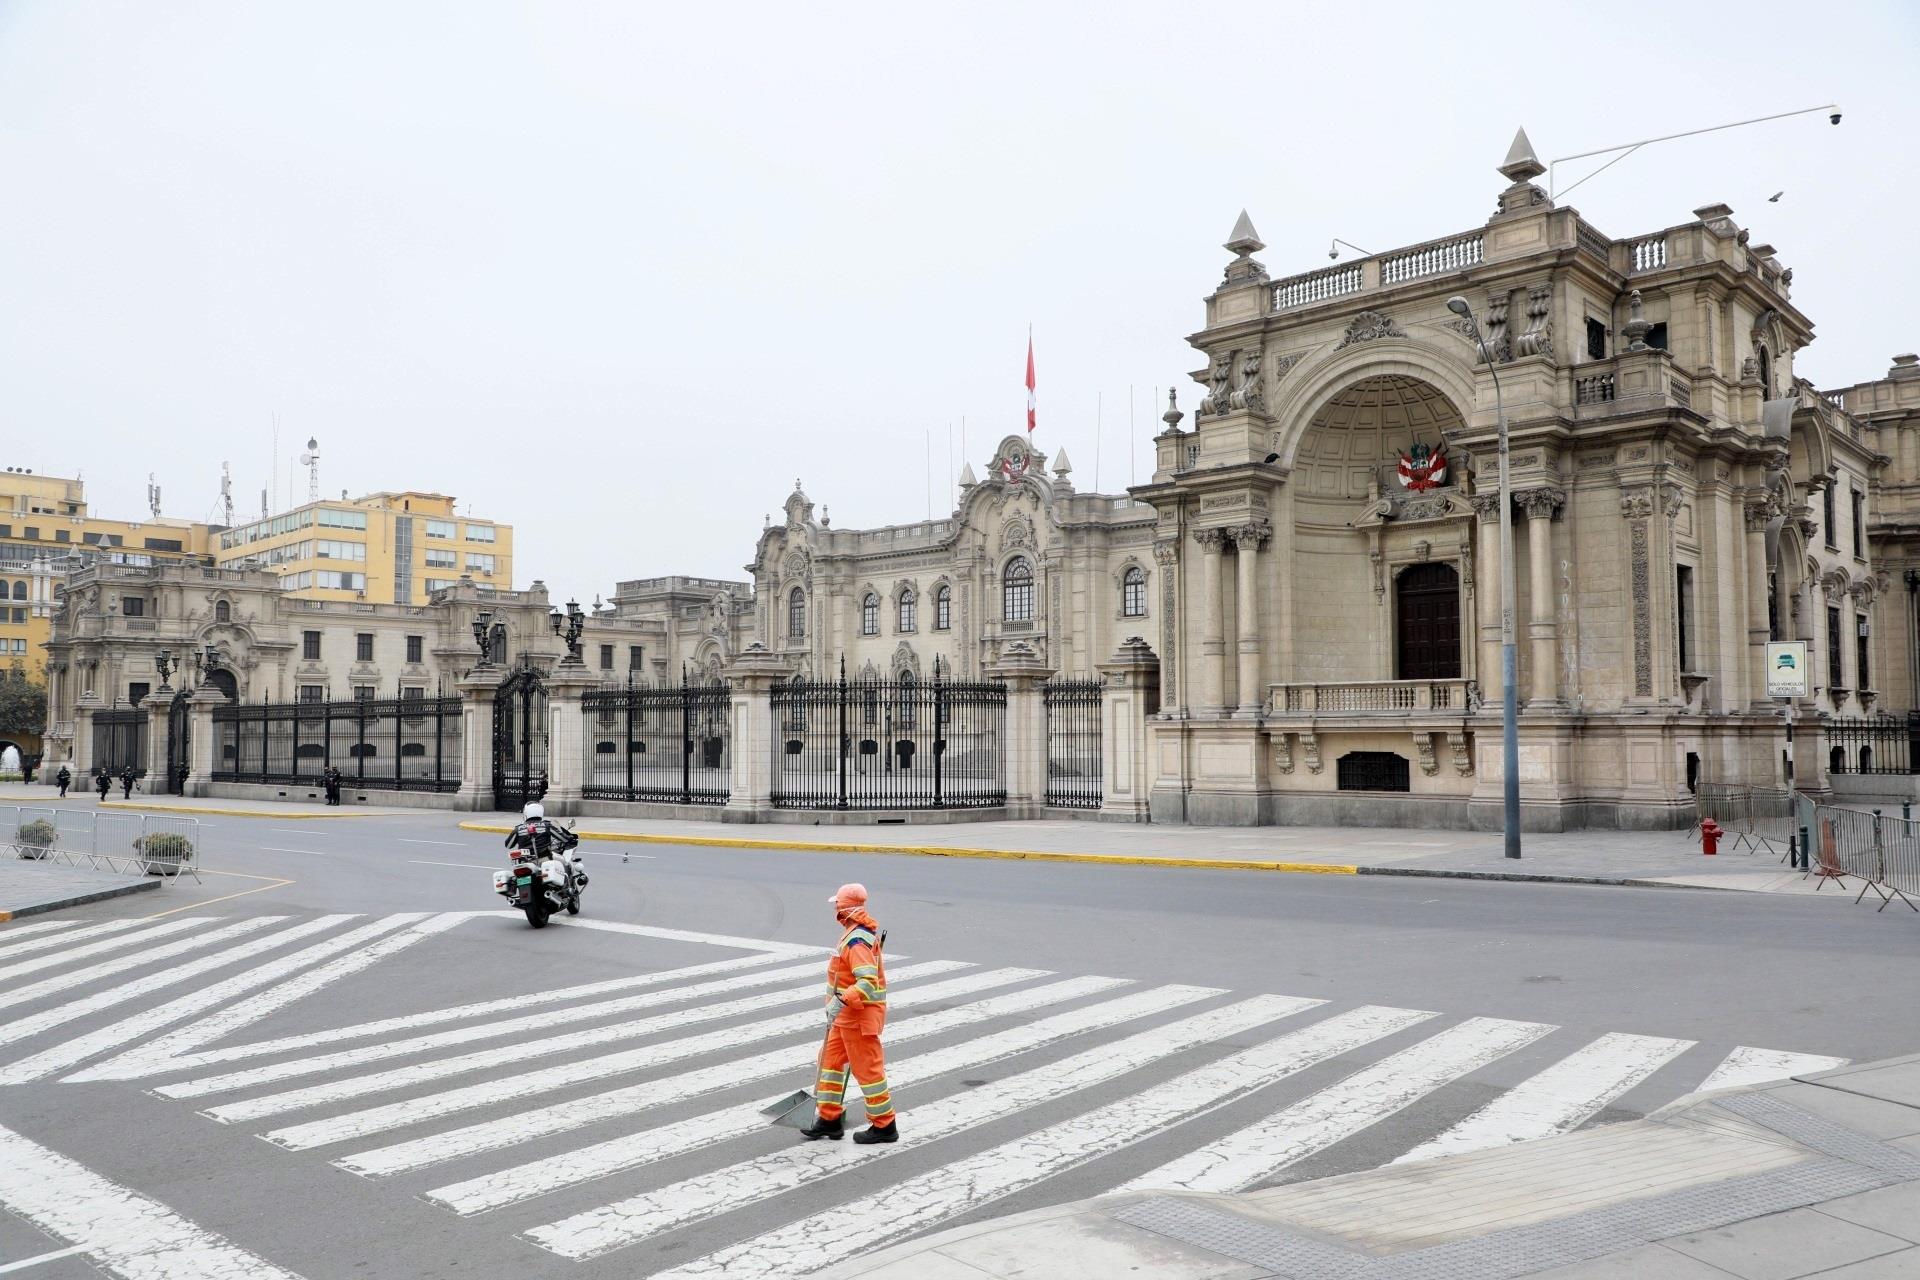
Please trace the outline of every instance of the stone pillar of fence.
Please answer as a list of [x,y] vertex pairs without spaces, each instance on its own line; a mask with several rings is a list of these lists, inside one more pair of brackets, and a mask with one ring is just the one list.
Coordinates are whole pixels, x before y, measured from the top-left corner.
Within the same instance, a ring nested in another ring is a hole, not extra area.
[[183,695],[169,687],[149,694],[140,704],[140,709],[147,714],[146,759],[141,763],[145,770],[144,789],[150,794],[171,794],[174,788],[174,780],[167,778],[168,734],[168,720],[174,701]]
[[1148,821],[1148,803],[1154,772],[1149,756],[1148,719],[1158,710],[1160,662],[1148,643],[1136,635],[1123,642],[1110,659],[1097,665],[1103,679],[1101,742],[1104,770],[1101,813],[1120,819],[1139,822]]
[[723,672],[731,690],[730,727],[730,787],[725,820],[761,822],[770,820],[773,812],[771,795],[780,742],[774,732],[771,698],[772,686],[791,675],[786,661],[757,641],[749,645]]
[[543,803],[547,814],[555,816],[575,815],[580,811],[588,759],[583,695],[598,683],[577,655],[571,655],[559,662],[545,682],[548,695],[548,791]]
[[76,703],[73,724],[73,761],[74,787],[84,792],[90,785],[90,776],[94,768],[92,721],[93,713],[104,708],[104,702],[96,692],[89,690],[82,692]]
[[1006,727],[1002,748],[1007,794],[1007,815],[1013,818],[1033,818],[1044,814],[1048,761],[1048,729],[1043,685],[1055,672],[1025,641],[1013,641],[1004,648],[998,661],[987,668],[988,677],[1003,682],[1007,690]]
[[189,777],[183,790],[185,795],[203,797],[211,794],[212,774],[221,762],[213,714],[216,707],[225,705],[230,701],[223,692],[210,683],[201,685],[189,695]]
[[462,761],[460,786],[451,799],[451,808],[464,811],[484,811],[493,809],[493,708],[498,686],[508,673],[504,666],[489,663],[474,667],[456,685],[462,699]]

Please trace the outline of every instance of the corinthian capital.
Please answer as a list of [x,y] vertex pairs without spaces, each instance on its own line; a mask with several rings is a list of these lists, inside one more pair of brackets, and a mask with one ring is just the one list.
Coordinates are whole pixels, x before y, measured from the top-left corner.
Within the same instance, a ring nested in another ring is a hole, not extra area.
[[1196,530],[1193,537],[1202,547],[1210,551],[1219,551],[1226,545],[1231,531],[1225,528],[1214,527]]
[[1272,525],[1265,521],[1254,521],[1227,531],[1241,551],[1257,550],[1270,539],[1272,532]]
[[1515,494],[1516,502],[1529,519],[1552,519],[1560,512],[1566,501],[1566,491],[1550,486],[1545,486],[1522,491]]
[[1481,523],[1492,523],[1500,510],[1500,498],[1497,492],[1487,493],[1476,493],[1469,499]]

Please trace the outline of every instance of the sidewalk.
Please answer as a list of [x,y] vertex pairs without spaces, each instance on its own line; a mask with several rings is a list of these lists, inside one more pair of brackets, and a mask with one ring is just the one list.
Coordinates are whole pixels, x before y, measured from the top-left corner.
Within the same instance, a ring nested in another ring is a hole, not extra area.
[[[1840,893],[1783,866],[1778,852],[1726,852],[1707,858],[1682,831],[1638,832],[1595,831],[1527,834],[1520,861],[1505,859],[1501,833],[1423,829],[1282,827],[1228,828],[1121,824],[1059,820],[855,827],[786,823],[727,826],[705,822],[585,817],[572,821],[583,838],[667,844],[1186,867],[1349,875],[1394,875],[1720,889],[1813,895],[1850,902],[1858,886]],[[467,831],[506,832],[506,815],[489,815],[460,823]]]
[[1642,1120],[1512,1146],[1235,1195],[1134,1192],[1045,1209],[937,1234],[866,1258],[860,1267],[865,1280],[1093,1280],[1131,1274],[1163,1280],[1697,1280],[1894,1279],[1920,1277],[1920,1054],[1744,1089],[1694,1095]]
[[0,856],[0,922],[41,914],[50,911],[142,891],[158,890],[162,884],[161,876],[129,876],[59,864],[49,861],[19,859],[6,854]]
[[375,816],[401,816],[435,811],[409,808],[355,805],[328,807],[316,802],[299,802],[149,795],[138,791],[129,799],[121,799],[117,783],[108,800],[99,802],[94,792],[71,788],[65,800],[58,796],[57,788],[16,782],[0,784],[0,805],[6,805],[174,813],[197,816],[263,817],[286,821],[338,819]]

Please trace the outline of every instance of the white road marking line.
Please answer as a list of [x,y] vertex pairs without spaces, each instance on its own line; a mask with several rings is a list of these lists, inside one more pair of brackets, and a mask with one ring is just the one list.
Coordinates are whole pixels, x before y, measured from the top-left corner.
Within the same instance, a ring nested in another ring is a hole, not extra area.
[[256,850],[301,854],[315,856],[331,856],[328,852],[269,846],[255,846]]
[[[768,1122],[757,1101],[617,1138],[428,1192],[426,1198],[466,1216],[668,1158],[675,1154],[764,1129]],[[962,1043],[889,1066],[888,1081],[894,1090],[1033,1050],[1090,1031],[1164,1013],[1216,993],[1194,988],[1162,988],[1133,994]]]
[[[225,1046],[179,1057],[166,1065],[169,1072],[243,1058],[282,1053],[351,1039],[385,1036],[430,1025],[504,1012],[525,1013],[528,1002],[524,993],[511,996],[235,1046]],[[605,980],[552,991],[547,997],[556,1004],[565,1000],[636,988],[683,982],[699,977],[780,962],[787,957],[771,954],[757,954],[666,971]]]
[[58,1238],[83,1241],[82,1249],[93,1262],[126,1280],[171,1280],[189,1275],[197,1280],[300,1280],[300,1276],[264,1261],[155,1202],[9,1130],[0,1127],[0,1205]]
[[[337,939],[266,966],[254,968],[57,1045],[0,1070],[0,1084],[15,1083],[70,1068],[95,1055],[114,1050],[157,1029],[273,979],[289,968],[340,947]],[[352,914],[319,917],[243,943],[222,952],[167,969],[40,1016],[61,1013],[60,1021],[108,1004],[117,1003],[279,947],[356,917]]]
[[[10,986],[30,974],[131,945],[140,945],[199,926],[215,923],[213,918],[198,916],[178,919],[161,924],[151,924],[144,921],[132,922],[145,926],[136,933],[125,934],[78,946],[23,963],[9,963],[7,974]],[[17,993],[10,990],[5,997],[0,997],[0,1008],[20,1002],[12,997]]]
[[561,1009],[527,1014],[523,1010],[539,1003],[537,990],[518,1006],[523,1015],[503,1021],[487,1022],[400,1040],[394,1040],[186,1081],[154,1089],[159,1096],[181,1099],[274,1082],[298,1076],[361,1066],[375,1061],[520,1033],[549,1031],[567,1024],[758,986],[766,986],[814,975],[815,964],[763,970],[685,987],[676,987]]
[[293,829],[285,828],[269,828],[265,830],[286,834],[297,834],[306,837],[316,837],[327,838],[350,833],[310,828]]
[[[892,1185],[886,1191],[887,1231],[897,1239],[988,1202],[1006,1197],[1064,1171],[1120,1149],[1340,1054],[1346,1053],[1435,1016],[1423,1011],[1370,1006],[1355,1009],[1208,1064],[1172,1081]],[[742,1242],[668,1273],[674,1279],[732,1275],[806,1275],[853,1257],[869,1246],[856,1236],[829,1225],[846,1214],[846,1207],[836,1207]]]
[[[131,969],[147,968],[153,974],[167,974],[177,967],[157,963],[185,953],[215,945],[256,930],[286,917],[266,916],[240,920],[221,928],[146,949],[65,974],[15,988],[0,996],[0,1009],[59,996],[71,990]],[[0,1044],[9,1043],[30,1033],[17,1030],[26,1019],[0,1026]],[[125,999],[114,987],[103,993],[107,1005]],[[37,1025],[52,1025],[51,1021]]]
[[1762,1049],[1744,1045],[1735,1047],[1698,1088],[1702,1092],[1786,1079],[1795,1075],[1831,1069],[1846,1065],[1850,1059],[1785,1051]]
[[[569,1102],[563,1110],[539,1127],[543,1134],[562,1132],[750,1082],[768,1076],[793,1072],[815,1041],[810,1038],[715,1067],[611,1090]],[[383,1176],[443,1162],[461,1156],[531,1141],[540,1136],[508,1116],[337,1159],[334,1164],[365,1176]],[[889,1046],[994,1018],[1003,1017],[1129,985],[1131,980],[1084,976],[1025,989],[890,1023],[886,1035]],[[916,999],[940,999],[937,986],[916,990]],[[288,1133],[264,1135],[271,1141],[281,1141]],[[579,1081],[569,1068],[569,1082]]]
[[1394,1163],[1404,1163],[1497,1147],[1572,1131],[1612,1101],[1640,1083],[1697,1042],[1610,1032],[1494,1098],[1489,1104],[1441,1134],[1399,1157]]
[[[581,917],[565,920],[567,927],[624,933],[677,942],[692,942],[723,947],[768,952],[793,956],[827,956],[832,948],[814,945],[783,943],[761,939],[704,933]],[[511,909],[490,913],[517,922],[523,922],[522,914]]]
[[[548,1039],[509,1045],[363,1076],[334,1079],[305,1088],[251,1098],[208,1109],[201,1113],[227,1124],[426,1082],[604,1043],[649,1036],[695,1022],[712,1021],[780,1004],[818,999],[818,985],[811,983],[804,986],[720,1004],[693,1007],[647,1018],[579,1031]],[[965,967],[957,963],[932,961],[913,967],[923,972]],[[671,1053],[671,1043],[657,1047],[661,1054]],[[819,1018],[817,1011],[797,1016]]]
[[[489,1081],[263,1133],[263,1139],[296,1150],[416,1124],[427,1119],[475,1109],[498,1109],[500,1094],[498,1082]],[[811,1010],[568,1063],[564,1069],[570,1085],[640,1070],[648,1070],[677,1061],[794,1032],[813,1032],[811,1039],[817,1046],[824,1030],[818,1011]],[[915,989],[916,998],[928,1001],[955,998],[1012,982],[1031,981],[1048,976],[1044,971],[1010,969],[978,972]],[[808,1066],[806,1042],[791,1049],[780,1070],[797,1071]],[[904,966],[891,971],[889,980],[896,981],[919,966]]]
[[1377,1062],[1279,1112],[1176,1159],[1127,1183],[1124,1190],[1238,1191],[1401,1110],[1432,1091],[1554,1031],[1554,1025],[1474,1017]]
[[43,934],[49,931],[72,928],[80,922],[76,920],[49,920],[24,923],[7,923],[0,927],[0,955],[8,955],[15,954],[11,944],[22,936],[32,934]]
[[[275,985],[246,1000],[198,1020],[68,1078],[67,1082],[130,1079],[166,1071],[173,1061],[210,1042],[222,1039],[286,1006],[459,923],[462,916],[397,913],[321,945],[349,953]],[[290,967],[284,960],[279,967],[284,970]]]
[[400,838],[399,842],[442,846],[449,847],[471,848],[478,847],[474,843],[410,838]]
[[485,871],[504,870],[509,868],[500,865],[486,866],[487,865],[421,860],[408,860],[408,865],[428,865],[446,867],[453,867]]
[[87,1247],[78,1245],[5,1264],[0,1266],[0,1274],[14,1273],[43,1265],[50,1262],[84,1253]]
[[1153,1029],[1002,1079],[995,1088],[948,1097],[905,1112],[914,1139],[904,1146],[860,1147],[849,1142],[803,1143],[531,1229],[519,1238],[573,1260],[593,1257],[649,1237],[785,1192],[850,1169],[865,1168],[895,1152],[923,1150],[929,1143],[972,1126],[1045,1103],[1056,1106],[1064,1096],[1156,1062],[1297,1012],[1300,1002],[1285,996],[1260,995]]

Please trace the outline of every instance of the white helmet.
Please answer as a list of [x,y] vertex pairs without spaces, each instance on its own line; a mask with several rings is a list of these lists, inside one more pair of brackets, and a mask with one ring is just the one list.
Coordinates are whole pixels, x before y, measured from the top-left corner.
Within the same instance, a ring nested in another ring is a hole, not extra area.
[[544,818],[544,808],[539,802],[528,802],[523,809],[523,819],[530,821],[536,819]]

